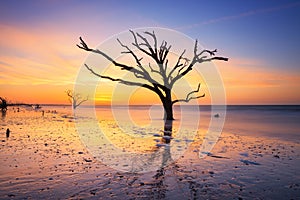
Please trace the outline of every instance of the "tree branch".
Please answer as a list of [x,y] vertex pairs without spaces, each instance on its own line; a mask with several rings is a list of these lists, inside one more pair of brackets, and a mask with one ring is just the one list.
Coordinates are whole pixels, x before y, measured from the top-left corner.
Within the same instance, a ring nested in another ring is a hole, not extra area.
[[150,53],[144,49],[140,47],[139,43],[138,42],[137,38],[135,34],[132,30],[129,30],[132,35],[133,35],[134,40],[135,41],[131,44],[136,47],[141,51],[147,55],[151,57],[152,57],[151,53]]
[[[216,49],[212,51],[208,50],[204,50],[199,53],[197,53],[198,49],[198,42],[196,39],[194,47],[194,55],[192,60],[189,64],[188,67],[186,67],[187,65],[183,67],[181,67],[176,77],[174,77],[170,84],[172,86],[173,86],[175,82],[184,76],[193,69],[193,66],[197,63],[210,62],[208,61],[219,60],[228,61],[228,58],[224,57],[212,57],[210,56],[214,56],[217,51],[217,49]],[[207,56],[205,56],[203,54],[205,53],[209,54],[210,58],[207,58]],[[202,54],[203,56],[201,57],[200,57]],[[174,67],[175,68],[177,65]]]
[[[168,53],[168,51],[171,47],[170,45],[169,48],[166,48],[167,43],[164,41],[163,41],[159,51],[157,49],[157,39],[155,33],[145,32],[145,34],[149,35],[153,38],[154,42],[154,45],[153,45],[155,49],[151,46],[148,40],[140,34],[138,33],[134,33],[134,32],[130,30],[131,34],[133,35],[134,41],[132,44],[133,45],[139,49],[141,51],[152,58],[157,64],[159,68],[160,74],[164,80],[165,78],[166,80],[166,75],[164,71],[163,64]],[[139,44],[138,38],[144,42],[140,43]],[[147,50],[141,47],[145,45],[148,50]]]
[[103,52],[97,49],[92,49],[88,47],[88,46],[80,36],[80,40],[81,42],[79,46],[77,43],[77,47],[86,51],[90,51],[101,55],[111,62],[116,66],[121,68],[121,70],[125,70],[134,72],[138,73],[142,73],[138,70],[137,70],[130,66],[120,63],[117,62],[112,58]]
[[149,62],[149,67],[151,71],[151,72],[156,73],[160,75],[161,75],[161,72],[152,68],[150,63]]
[[124,45],[118,38],[117,40],[121,46],[127,49],[127,52],[122,52],[124,53],[128,53],[132,55],[135,60],[135,61],[137,65],[137,67],[139,67],[142,71],[143,72],[139,73],[134,72],[134,75],[138,78],[145,78],[143,79],[150,81],[148,82],[152,82],[154,81],[151,77],[149,73],[145,70],[141,63],[142,58],[138,58],[136,54],[126,45]]
[[138,33],[136,33],[137,36],[144,41],[144,43],[140,43],[139,45],[143,45],[147,47],[151,53],[151,55],[157,57],[157,55],[150,44],[147,39],[140,34]]
[[150,35],[153,39],[154,41],[154,51],[156,55],[157,53],[157,39],[155,34],[154,31],[151,33],[147,31],[143,33]]
[[183,54],[184,55],[186,51],[185,49],[179,57],[178,56],[177,63],[176,64],[170,72],[168,76],[168,79],[172,79],[172,75],[175,70],[183,65],[181,62],[182,58],[183,59],[189,60],[187,58],[183,58]]
[[67,90],[66,93],[68,97],[73,98],[73,95],[71,94],[71,90]]
[[170,49],[171,49],[171,45],[169,45],[168,49],[167,47],[167,43],[166,41],[162,41],[162,43],[160,47],[159,54],[159,62],[162,63],[164,62],[168,54]]
[[147,84],[140,83],[136,82],[127,81],[119,78],[113,78],[109,76],[107,76],[101,75],[97,73],[91,68],[86,64],[84,64],[87,69],[93,74],[101,78],[106,79],[107,79],[114,82],[118,82],[125,85],[134,86],[138,86],[146,88],[150,90],[155,91],[155,88]]
[[[161,84],[158,83],[158,82],[151,78],[150,74],[143,68],[141,62],[140,64],[141,59],[139,59],[135,53],[127,46],[125,45],[118,39],[118,41],[122,47],[126,48],[129,51],[126,53],[130,53],[134,58],[138,66],[142,71],[139,70],[134,68],[134,67],[129,66],[117,62],[109,56],[103,52],[97,49],[96,50],[94,49],[89,48],[88,46],[80,36],[81,46],[77,45],[79,48],[84,50],[93,52],[101,55],[111,62],[116,66],[121,68],[121,70],[126,70],[132,73],[138,78],[142,78],[145,80],[146,80],[152,84],[155,85],[164,90],[165,88],[165,86]],[[124,84],[127,83],[127,84],[131,82],[129,81],[122,80],[121,82]],[[94,73],[90,70],[95,76],[98,73]],[[102,76],[102,78],[105,78],[101,75],[99,74],[96,76]],[[141,50],[143,48],[138,47],[138,49],[140,49]],[[134,36],[136,35],[131,31]],[[136,86],[140,86],[142,85],[138,85]],[[135,39],[136,41],[136,36]],[[90,69],[92,68],[87,68]]]
[[202,59],[199,61],[197,61],[201,63],[204,62],[208,62],[214,60],[219,60],[228,61],[228,58],[220,57],[211,57],[213,58],[206,59]]
[[[66,91],[65,91],[67,95],[69,98],[70,104],[71,102],[74,109],[75,109],[84,102],[88,100],[88,96],[84,99],[82,98],[80,94],[73,92],[75,91],[68,90]],[[79,100],[79,104],[78,102]]]
[[78,107],[79,106],[84,102],[88,100],[88,95],[87,97],[78,103],[77,104],[76,106]]
[[122,43],[118,38],[117,40],[121,46],[127,49],[129,51],[127,52],[122,52],[125,53],[130,53],[134,58],[136,62],[138,67],[140,67],[144,72],[145,70],[142,66],[142,65],[140,61],[143,59],[141,58],[139,59],[135,53],[127,46]]
[[172,101],[172,105],[179,102],[186,102],[186,103],[192,100],[192,99],[196,99],[200,98],[205,97],[205,94],[198,96],[190,96],[193,95],[195,93],[199,92],[200,88],[200,84],[199,82],[197,89],[188,93],[185,99],[177,99]]

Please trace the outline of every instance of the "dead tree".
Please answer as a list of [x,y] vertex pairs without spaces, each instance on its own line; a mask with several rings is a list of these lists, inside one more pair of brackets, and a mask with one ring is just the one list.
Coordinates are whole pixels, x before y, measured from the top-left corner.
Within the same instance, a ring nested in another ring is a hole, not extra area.
[[7,100],[4,98],[0,97],[0,108],[2,112],[5,112],[7,109],[8,104],[7,106]]
[[[142,62],[143,57],[139,57],[131,48],[117,39],[118,43],[126,50],[121,54],[127,54],[131,55],[137,66],[132,66],[118,62],[101,50],[90,48],[84,40],[80,37],[81,44],[77,46],[81,49],[98,54],[102,56],[121,70],[125,70],[134,75],[139,80],[143,81],[135,81],[124,80],[120,78],[116,78],[99,74],[85,63],[85,67],[93,74],[101,78],[131,86],[136,86],[145,88],[157,94],[163,105],[165,113],[164,119],[169,120],[173,120],[173,104],[180,102],[188,102],[193,99],[197,99],[205,96],[205,94],[200,95],[196,95],[200,89],[200,82],[198,85],[197,89],[188,93],[184,99],[172,99],[172,89],[175,83],[191,71],[192,71],[195,64],[200,63],[208,62],[216,60],[228,61],[228,58],[220,57],[215,56],[216,49],[212,51],[208,50],[203,50],[198,53],[198,40],[195,41],[193,56],[191,59],[184,57],[186,50],[184,50],[178,58],[174,66],[168,66],[169,61],[168,57],[171,47],[166,41],[163,41],[159,47],[157,38],[155,33],[146,31],[142,34],[129,30],[133,37],[133,41],[132,45],[140,51],[140,53],[153,59],[156,67],[150,63],[143,65]],[[153,79],[153,74],[158,74],[161,78],[162,81]],[[146,81],[145,83],[141,82]]]
[[66,93],[68,97],[70,102],[71,102],[73,109],[75,109],[79,106],[84,102],[88,100],[88,96],[85,98],[83,98],[80,94],[73,92],[75,91],[67,90]]

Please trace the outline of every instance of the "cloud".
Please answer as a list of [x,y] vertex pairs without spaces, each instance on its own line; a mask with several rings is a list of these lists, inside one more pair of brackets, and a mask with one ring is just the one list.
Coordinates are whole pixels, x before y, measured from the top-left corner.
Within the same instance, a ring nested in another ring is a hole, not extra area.
[[241,87],[245,88],[266,87],[280,87],[284,85],[296,85],[300,82],[300,78],[297,74],[283,70],[271,68],[269,65],[262,61],[246,59],[239,59],[231,58],[230,62],[224,63],[218,63],[218,65],[226,87]]
[[295,2],[293,3],[287,4],[278,6],[260,9],[252,10],[234,15],[225,16],[218,18],[212,19],[198,23],[193,24],[179,27],[178,27],[174,29],[180,30],[196,28],[197,27],[206,25],[213,24],[221,22],[226,21],[243,18],[244,17],[261,14],[278,11],[286,9],[295,7],[300,6],[300,2]]
[[0,84],[8,83],[11,84],[55,84],[53,85],[62,84],[68,84],[74,80],[79,66],[82,62],[84,55],[77,50],[71,38],[67,36],[62,38],[59,32],[51,31],[53,32],[45,31],[34,31],[29,28],[25,29],[4,25],[0,25],[0,29],[2,30],[0,41],[0,49],[1,53],[0,58],[0,72],[3,74],[0,80]]
[[300,102],[300,93],[297,92],[300,85],[300,78],[298,74],[291,71],[286,71],[283,69],[273,69],[262,61],[256,60],[231,58],[231,60],[227,63],[218,63],[218,67],[222,76],[227,96],[227,100],[229,104],[254,104],[267,103],[276,104],[294,104]]

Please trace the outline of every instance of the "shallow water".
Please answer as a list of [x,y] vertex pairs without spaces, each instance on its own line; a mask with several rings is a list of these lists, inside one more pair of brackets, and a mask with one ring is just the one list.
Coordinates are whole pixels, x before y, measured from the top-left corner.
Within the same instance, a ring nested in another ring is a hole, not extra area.
[[[10,108],[0,121],[0,199],[42,199],[66,199],[103,199],[107,198],[120,199],[255,199],[297,199],[300,195],[300,178],[299,169],[300,163],[299,126],[297,122],[299,118],[299,107],[270,107],[266,108],[258,107],[228,107],[225,126],[222,134],[214,148],[205,158],[199,160],[199,150],[213,114],[208,107],[200,107],[200,114],[189,108],[184,111],[189,122],[185,123],[183,129],[193,129],[190,125],[197,121],[195,115],[200,115],[198,130],[194,135],[187,134],[189,140],[173,139],[170,146],[157,146],[162,140],[152,134],[161,134],[164,129],[164,124],[160,117],[162,113],[158,107],[134,107],[129,110],[131,118],[122,117],[122,112],[128,112],[127,108],[117,108],[115,113],[120,116],[116,122],[109,107],[97,107],[95,115],[98,123],[106,133],[111,142],[126,151],[135,153],[140,152],[155,152],[157,169],[148,172],[138,173],[117,170],[93,155],[91,151],[82,143],[78,129],[75,125],[76,120],[88,123],[92,120],[92,116],[85,109],[84,116],[77,112],[75,119],[69,107],[42,107],[45,111],[43,115],[41,110],[37,111],[21,108],[19,113],[16,109]],[[179,119],[181,115],[178,111],[173,126],[175,136],[182,125]],[[93,127],[85,127],[87,135],[93,135]],[[5,138],[5,132],[8,127],[11,131],[10,138]],[[111,159],[110,155],[105,155],[105,159]],[[99,147],[106,149],[105,145]],[[120,165],[125,165],[123,161]]]
[[231,132],[243,135],[265,136],[282,140],[290,140],[300,142],[300,106],[228,106],[227,109],[226,122],[224,128],[224,132]]

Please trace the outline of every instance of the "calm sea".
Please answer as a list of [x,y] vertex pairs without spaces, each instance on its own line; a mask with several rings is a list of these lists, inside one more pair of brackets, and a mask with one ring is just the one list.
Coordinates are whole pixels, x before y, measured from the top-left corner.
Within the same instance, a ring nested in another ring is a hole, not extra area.
[[[217,120],[225,120],[223,131],[242,135],[257,136],[264,136],[285,140],[300,141],[300,105],[230,105],[226,107],[226,113],[221,112]],[[87,115],[96,114],[99,120],[110,120],[134,122],[137,126],[146,124],[150,121],[155,122],[155,124],[163,124],[162,115],[163,117],[163,110],[161,106],[114,106],[113,108],[109,106],[97,106],[93,112],[90,107],[81,106],[77,113]],[[199,127],[205,129],[209,126],[210,120],[215,118],[214,115],[218,114],[218,107],[214,107],[213,111],[211,106],[175,106],[174,111],[175,121],[180,121],[182,117],[182,113],[184,113],[184,120],[188,122],[188,126],[198,122],[197,118],[199,117]],[[62,106],[43,106],[45,110],[49,109],[51,110],[55,109],[58,111],[65,112],[70,111],[70,107]]]
[[286,140],[300,141],[300,106],[290,105],[278,105],[258,106],[227,106],[226,122],[225,123],[224,130],[227,131],[245,135],[254,135],[261,136],[275,137],[279,139]]

